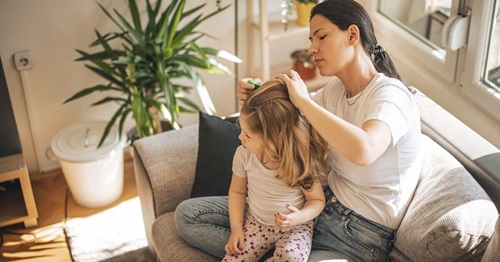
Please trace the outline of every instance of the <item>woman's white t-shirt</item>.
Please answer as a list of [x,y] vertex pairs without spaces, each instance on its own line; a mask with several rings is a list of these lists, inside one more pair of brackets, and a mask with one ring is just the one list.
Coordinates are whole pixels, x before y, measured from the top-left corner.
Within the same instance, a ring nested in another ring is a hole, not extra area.
[[335,78],[323,88],[316,93],[313,98],[318,104],[337,116],[356,126],[360,127],[368,120],[377,119],[387,124],[390,129],[392,141],[387,150],[373,163],[367,166],[356,165],[332,149],[332,169],[328,178],[328,184],[340,202],[366,218],[395,230],[399,225],[411,199],[417,184],[421,167],[420,118],[417,106],[407,88],[398,80],[387,77],[380,72],[372,80],[364,91],[351,98],[346,98],[345,88],[339,79]]

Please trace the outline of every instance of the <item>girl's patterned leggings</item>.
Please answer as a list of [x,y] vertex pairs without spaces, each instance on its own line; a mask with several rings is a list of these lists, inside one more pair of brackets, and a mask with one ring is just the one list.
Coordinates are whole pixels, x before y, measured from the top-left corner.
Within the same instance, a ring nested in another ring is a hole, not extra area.
[[275,248],[273,256],[267,259],[266,262],[277,261],[307,261],[311,250],[313,222],[312,221],[289,228],[281,230],[276,226],[268,226],[258,223],[252,215],[247,213],[244,226],[244,232],[245,240],[242,254],[238,255],[227,254],[222,261],[257,261],[271,249]]

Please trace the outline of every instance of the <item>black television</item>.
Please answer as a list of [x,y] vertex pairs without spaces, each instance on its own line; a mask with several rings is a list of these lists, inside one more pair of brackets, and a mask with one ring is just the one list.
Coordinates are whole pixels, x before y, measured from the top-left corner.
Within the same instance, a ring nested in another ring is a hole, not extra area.
[[14,115],[13,110],[6,79],[2,63],[2,60],[0,56],[0,141],[2,141],[0,144],[0,157],[3,157],[11,155],[18,154],[22,152],[18,131]]

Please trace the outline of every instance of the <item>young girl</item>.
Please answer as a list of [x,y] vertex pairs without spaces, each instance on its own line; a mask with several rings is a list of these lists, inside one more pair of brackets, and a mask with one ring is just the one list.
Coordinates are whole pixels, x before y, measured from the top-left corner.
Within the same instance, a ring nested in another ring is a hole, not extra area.
[[[313,219],[320,214],[325,205],[325,199],[320,181],[325,177],[329,159],[329,149],[327,144],[293,105],[289,97],[285,84],[277,79],[265,83],[248,98],[241,108],[239,122],[242,130],[239,136],[242,144],[236,151],[233,161],[233,175],[228,196],[231,235],[225,247],[227,254],[222,261],[258,261],[268,250],[275,249],[272,261],[307,261],[311,250]],[[248,194],[248,209],[245,215],[246,198]]]

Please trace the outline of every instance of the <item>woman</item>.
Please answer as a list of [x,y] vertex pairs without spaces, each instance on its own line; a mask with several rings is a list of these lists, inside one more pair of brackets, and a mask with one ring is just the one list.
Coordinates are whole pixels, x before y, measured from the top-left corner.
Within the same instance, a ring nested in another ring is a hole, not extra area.
[[[314,56],[316,65],[323,76],[336,76],[311,98],[304,83],[296,72],[291,71],[289,75],[282,74],[277,77],[286,83],[293,103],[330,145],[332,152],[332,169],[328,177],[328,186],[325,190],[326,207],[316,220],[313,236],[313,250],[308,261],[343,258],[352,261],[386,261],[392,248],[396,230],[400,223],[416,187],[420,171],[420,121],[417,107],[406,87],[402,84],[389,56],[377,42],[371,20],[363,7],[353,0],[328,0],[317,5],[311,12],[310,37],[311,43],[309,50]],[[221,257],[221,253],[216,253],[215,246],[205,246],[193,235],[203,233],[214,235],[214,223],[220,231],[217,236],[225,240],[229,235],[228,223],[221,216],[207,221],[200,210],[221,212],[228,207],[222,200],[211,203],[215,199],[198,200],[178,206],[177,222],[180,234],[187,242],[212,254]],[[238,82],[238,98],[241,104],[254,87],[244,80]],[[218,248],[223,248],[223,240]]]

